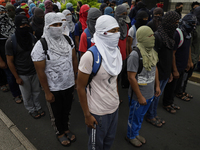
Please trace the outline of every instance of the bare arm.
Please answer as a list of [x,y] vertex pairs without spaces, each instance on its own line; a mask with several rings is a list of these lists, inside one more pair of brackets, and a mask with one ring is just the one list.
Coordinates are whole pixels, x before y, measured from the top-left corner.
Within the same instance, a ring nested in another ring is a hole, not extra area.
[[173,59],[172,63],[173,73],[173,78],[178,79],[179,78],[179,74],[176,64],[176,57],[175,56],[176,50],[174,50],[173,53]]
[[156,68],[155,81],[155,88],[156,92],[155,90],[155,95],[157,98],[160,94],[161,93],[160,86],[159,76],[157,66]]
[[17,73],[15,66],[13,62],[14,62],[14,56],[12,56],[6,55],[7,61],[8,66],[10,70],[14,76],[16,80],[17,84],[22,85],[23,85],[23,81],[19,76]]
[[132,52],[132,48],[131,45],[132,47],[133,38],[129,36],[128,35],[127,42],[128,40],[127,49],[127,56]]
[[79,36],[75,36],[75,42],[76,50],[78,50],[79,46]]
[[92,128],[96,128],[94,126],[94,124],[98,125],[97,121],[96,120],[91,114],[89,110],[87,102],[87,98],[85,88],[87,85],[89,77],[89,74],[86,74],[82,72],[79,70],[78,70],[77,89],[80,103],[85,117],[85,123],[88,127]]
[[187,71],[191,70],[189,69],[192,68],[194,67],[194,65],[192,61],[191,52],[191,48],[190,46],[189,53],[188,62],[186,70]]
[[0,68],[5,69],[7,68],[7,65],[6,64],[1,57],[0,55]]
[[136,95],[138,99],[138,102],[142,105],[146,105],[146,103],[147,105],[146,100],[143,96],[139,88],[138,82],[137,82],[136,78],[135,78],[137,73],[135,72],[129,72],[128,70],[127,74],[128,72],[128,79],[130,83],[132,89]]
[[48,102],[50,102],[50,103],[55,101],[55,99],[49,88],[48,81],[47,83],[47,78],[45,72],[46,60],[41,60],[43,61],[34,62],[34,64],[39,80],[43,88],[45,93],[45,97]]

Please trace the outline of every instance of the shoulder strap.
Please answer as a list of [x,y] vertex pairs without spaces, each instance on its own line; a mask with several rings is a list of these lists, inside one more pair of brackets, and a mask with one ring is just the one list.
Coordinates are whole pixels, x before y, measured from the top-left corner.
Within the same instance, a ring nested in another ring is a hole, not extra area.
[[65,39],[67,40],[71,47],[73,47],[71,40],[69,37],[70,36],[64,35]]
[[143,68],[143,59],[140,51],[139,48],[136,47],[134,50],[138,53],[139,59],[139,65],[138,69],[137,74],[140,74]]
[[80,21],[78,21],[79,32],[81,35],[82,31],[82,25]]
[[96,77],[96,75],[98,72],[100,68],[102,61],[102,57],[98,50],[96,46],[93,46],[89,48],[88,51],[90,51],[92,53],[93,57],[93,61],[92,72],[89,77],[88,82],[87,86],[88,84],[89,86],[89,90],[91,95],[91,87],[90,83],[92,80],[95,75]]
[[86,33],[87,39],[87,48],[88,50],[91,46],[91,35],[87,27],[84,31]]
[[180,39],[180,41],[178,45],[178,48],[181,47],[184,41],[183,31],[182,33],[181,29],[177,28],[176,27],[176,31],[179,33]]
[[40,41],[42,45],[44,52],[47,57],[48,60],[50,60],[50,58],[48,54],[47,53],[48,48],[47,43],[45,39],[46,38],[41,38]]
[[15,55],[17,51],[17,42],[15,34],[13,34],[11,38],[12,41],[13,53]]

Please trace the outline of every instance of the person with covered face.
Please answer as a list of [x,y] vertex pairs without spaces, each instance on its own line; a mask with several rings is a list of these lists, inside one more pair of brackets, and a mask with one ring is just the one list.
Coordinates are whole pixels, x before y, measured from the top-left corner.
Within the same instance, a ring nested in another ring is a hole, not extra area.
[[106,7],[104,13],[104,15],[109,15],[113,17],[114,17],[114,10],[110,7]]
[[79,17],[79,21],[76,23],[75,28],[75,33],[74,31],[75,39],[76,51],[80,50],[79,49],[79,45],[80,37],[83,31],[87,28],[87,24],[86,23],[87,19],[88,11],[90,8],[89,6],[85,4],[86,5],[84,5],[80,8]]
[[183,9],[183,3],[182,2],[178,2],[177,4],[176,2],[175,9],[175,13],[176,11],[179,15],[181,19],[182,18],[182,14],[181,13]]
[[53,12],[53,5],[51,1],[50,0],[46,0],[44,3],[45,7],[45,14],[50,13],[48,12]]
[[7,11],[9,17],[12,18],[12,19],[14,23],[15,13],[15,7],[13,5],[9,4],[7,5],[5,6],[7,7],[5,7]]
[[86,24],[87,22],[87,27],[83,32],[81,36],[80,42],[79,45],[79,51],[81,52],[81,56],[92,46],[94,45],[94,41],[91,41],[91,39],[92,39],[95,32],[95,30],[96,20],[102,15],[100,10],[99,10],[96,8],[90,8],[88,12],[87,20]]
[[74,42],[75,40],[74,32],[75,30],[75,25],[73,21],[72,20],[72,14],[69,10],[65,10],[61,13],[63,13],[66,19],[66,24],[69,30],[69,34],[70,36],[73,40]]
[[[119,30],[119,26],[116,20],[112,17],[107,15],[103,15],[98,18],[96,22],[95,28],[95,32],[93,36],[93,39],[96,45],[90,48],[95,50],[100,57],[102,58],[100,67],[96,75],[90,83],[91,89],[89,85],[87,86],[88,81],[93,69],[93,61],[95,61],[93,55],[89,49],[81,58],[79,65],[77,87],[78,94],[82,109],[84,114],[87,131],[89,136],[88,149],[91,150],[95,149],[98,150],[109,150],[113,143],[115,136],[117,127],[118,117],[119,98],[117,84],[117,77],[121,71],[122,67],[122,61],[120,52],[118,47],[118,43],[120,35]],[[96,63],[100,63],[99,58]],[[87,88],[87,93],[86,90],[86,86]]]
[[128,30],[129,28],[125,21],[127,16],[127,9],[124,5],[121,5],[117,6],[115,13],[115,17],[119,25],[120,29],[120,39],[118,45],[120,47],[120,51],[122,55],[122,60],[125,60],[127,56],[126,57],[127,50],[125,49],[129,46],[126,46],[127,42]]
[[[178,26],[178,23],[180,18],[178,14],[175,11],[171,11],[166,13],[163,17],[162,22],[158,28],[158,30],[154,33],[155,39],[155,47],[154,47],[158,54],[159,61],[157,64],[158,71],[159,75],[159,79],[161,92],[161,95],[167,83],[172,81],[172,77],[171,73],[172,67],[173,53],[175,42],[173,36]],[[158,97],[154,97],[154,99],[151,104],[147,112],[146,119],[146,121],[157,127],[160,127],[166,123],[164,119],[157,115],[157,109],[160,96]]]
[[[20,90],[15,78],[8,67],[5,52],[5,48],[6,40],[10,37],[15,33],[15,25],[11,18],[9,18],[8,14],[6,12],[6,8],[4,6],[0,5],[0,29],[1,27],[0,34],[0,68],[3,69],[6,75],[7,79],[5,77],[4,80],[7,80],[7,82],[9,85],[10,90],[12,94],[14,101],[18,104],[22,103],[22,99]],[[3,76],[1,77],[3,78]]]
[[136,18],[136,22],[135,25],[134,25],[129,29],[128,34],[128,39],[127,37],[128,45],[128,50],[127,54],[128,56],[131,52],[133,47],[135,47],[137,45],[137,41],[136,34],[137,29],[139,29],[139,27],[140,27],[147,24],[148,20],[148,15],[145,11],[141,11],[137,14]]
[[130,29],[131,25],[131,21],[129,17],[130,11],[130,7],[127,2],[125,2],[121,5],[124,5],[127,9],[127,15],[125,21],[129,27]]
[[173,81],[167,84],[164,91],[163,99],[163,103],[164,109],[165,109],[170,113],[176,113],[176,110],[180,110],[180,108],[178,105],[174,104],[174,98],[175,96],[179,98],[184,101],[190,101],[190,98],[182,92],[181,87],[183,76],[185,70],[189,71],[188,70],[193,67],[191,63],[191,51],[190,47],[191,41],[191,33],[195,28],[197,20],[195,15],[189,14],[184,16],[180,24],[178,29],[175,32],[174,36],[175,42],[173,54],[172,73],[173,77]]
[[40,89],[39,82],[34,66],[34,65],[31,59],[30,55],[33,47],[36,42],[36,38],[29,32],[30,30],[29,22],[27,17],[23,15],[16,15],[15,20],[16,30],[14,35],[6,41],[6,55],[7,61],[9,68],[14,76],[22,94],[23,99],[25,108],[26,108],[31,116],[35,119],[37,119],[45,115],[45,113],[42,109],[39,100]]
[[158,27],[161,23],[162,21],[162,17],[164,13],[162,8],[158,7],[156,7],[153,12],[153,18],[150,22],[149,21],[147,25],[153,30],[153,32],[157,31]]
[[[66,38],[62,33],[62,21],[58,14],[52,12],[45,15],[45,21],[44,32],[42,36],[43,40],[39,40],[34,47],[32,51],[31,56],[35,66],[42,88],[43,87],[52,122],[58,139],[62,146],[68,146],[76,140],[76,136],[69,129],[68,125],[69,119],[69,115],[71,108],[76,77],[77,71],[77,60],[75,51],[73,41],[70,37]],[[43,46],[45,40],[46,42],[47,50],[44,52]]]
[[58,14],[62,21],[62,33],[65,35],[69,36],[69,32],[70,32],[68,27],[67,24],[66,18],[64,14],[60,12],[56,13]]
[[39,40],[41,37],[43,33],[44,23],[44,12],[43,10],[39,8],[35,8],[34,14],[32,20],[32,22],[30,23],[33,33],[37,38]]
[[[139,129],[140,131],[144,116],[146,113],[154,97],[155,96],[159,96],[161,91],[160,91],[158,75],[158,71],[156,65],[158,61],[158,55],[156,51],[154,49],[155,39],[153,31],[147,26],[142,26],[137,30],[136,35],[136,37],[138,42],[137,47],[131,53],[127,61],[127,67],[128,79],[130,83],[130,86],[128,92],[129,104],[129,109],[128,126],[126,140],[136,147],[139,147],[146,143],[146,142],[145,138],[140,135],[139,133]],[[140,64],[139,63],[139,59],[140,59],[138,54],[136,51],[137,48],[141,54],[142,58],[143,69],[142,69],[141,73],[137,74],[138,69]],[[154,90],[155,87],[155,92]]]

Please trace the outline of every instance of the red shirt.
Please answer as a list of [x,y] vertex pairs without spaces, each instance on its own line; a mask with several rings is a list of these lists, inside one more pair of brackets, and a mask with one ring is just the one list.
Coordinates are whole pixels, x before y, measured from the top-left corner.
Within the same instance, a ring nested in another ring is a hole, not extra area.
[[125,60],[126,58],[126,41],[128,36],[128,32],[129,28],[127,24],[127,35],[125,39],[123,40],[119,39],[119,41],[118,46],[119,46],[122,57],[122,60]]
[[[81,35],[79,47],[79,51],[81,52],[85,52],[84,53],[87,51],[87,36],[85,32],[84,31]],[[91,42],[91,47],[94,45],[96,44]]]

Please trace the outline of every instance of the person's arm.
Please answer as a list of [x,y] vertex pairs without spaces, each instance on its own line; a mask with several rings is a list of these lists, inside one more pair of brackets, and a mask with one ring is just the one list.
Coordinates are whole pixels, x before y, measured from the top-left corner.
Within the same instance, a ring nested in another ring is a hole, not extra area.
[[76,53],[75,47],[74,49],[73,47],[72,54],[73,68],[74,72],[75,82],[75,88],[76,86],[77,75],[78,69],[78,65]]
[[173,78],[178,79],[179,78],[179,74],[176,64],[176,55],[175,57],[176,50],[174,50],[173,53],[173,58],[172,65],[173,73],[172,71],[173,77]]
[[187,66],[185,70],[188,71],[189,71],[191,67],[191,70],[194,66],[193,62],[192,61],[191,52],[191,48],[190,46],[189,53],[188,62]]
[[135,72],[131,72],[127,71],[128,77],[128,79],[130,83],[132,89],[136,95],[138,99],[138,102],[142,105],[146,105],[146,103],[147,105],[146,100],[143,96],[139,88],[138,82],[137,82],[136,78],[135,78],[137,73]]
[[76,49],[78,52],[79,46],[79,36],[75,36],[75,43]]
[[155,95],[157,98],[160,94],[161,93],[160,86],[159,76],[157,66],[156,68],[155,81]]
[[95,116],[92,116],[90,112],[88,107],[87,100],[86,92],[85,88],[87,85],[89,77],[89,74],[86,74],[82,72],[79,69],[78,72],[77,86],[77,90],[79,99],[84,115],[85,119],[85,123],[88,127],[93,128],[95,128],[94,124],[98,125],[98,123],[94,117]]
[[0,68],[2,69],[6,69],[7,67],[6,63],[5,63],[1,57],[0,55]]
[[47,77],[45,73],[46,60],[41,60],[43,61],[35,61],[34,64],[36,70],[40,83],[43,88],[45,93],[45,97],[48,102],[50,102],[50,103],[55,101],[55,97],[54,96],[51,92],[49,88],[48,82],[47,81]]
[[132,51],[132,46],[133,38],[130,36],[129,35],[127,39],[128,43],[127,46],[128,44],[127,49],[128,47],[127,51],[128,49],[127,54],[127,58]]
[[8,66],[10,70],[14,76],[16,80],[16,83],[20,85],[23,85],[23,80],[21,79],[17,73],[14,63],[14,56],[12,56],[6,55],[7,61]]

